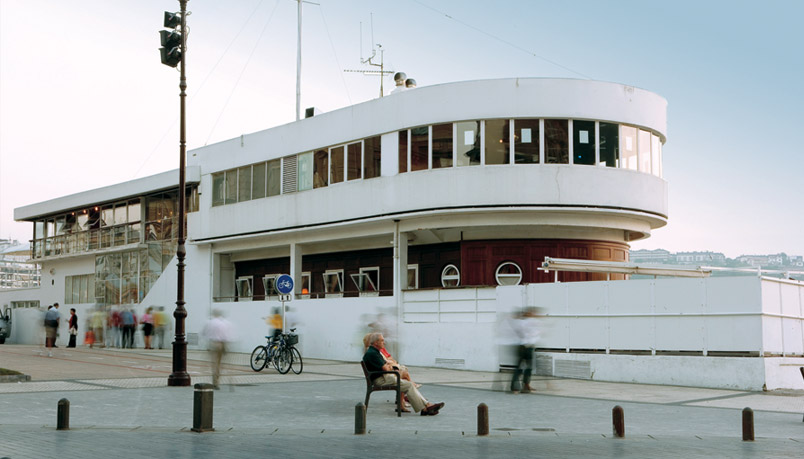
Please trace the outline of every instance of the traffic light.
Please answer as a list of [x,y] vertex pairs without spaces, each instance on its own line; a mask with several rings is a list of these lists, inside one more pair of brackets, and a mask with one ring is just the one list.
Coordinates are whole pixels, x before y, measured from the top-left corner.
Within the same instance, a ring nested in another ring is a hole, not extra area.
[[159,30],[161,42],[160,54],[162,63],[175,68],[181,61],[182,49],[182,34],[177,29],[181,24],[181,15],[177,13],[165,12],[164,17],[164,26],[174,30]]

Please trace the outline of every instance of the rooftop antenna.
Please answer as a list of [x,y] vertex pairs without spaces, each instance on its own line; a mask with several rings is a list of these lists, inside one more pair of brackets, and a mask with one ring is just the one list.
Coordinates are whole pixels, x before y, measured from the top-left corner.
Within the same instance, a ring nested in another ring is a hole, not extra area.
[[[359,73],[366,75],[380,75],[380,93],[379,97],[384,97],[384,90],[383,79],[385,75],[389,75],[395,73],[392,71],[388,71],[384,70],[384,50],[382,49],[382,45],[377,43],[375,47],[372,48],[372,55],[366,59],[363,59],[362,36],[362,21],[360,24],[360,52],[361,56],[360,60],[361,64],[367,64],[381,68],[378,70],[344,70],[344,72]],[[372,61],[376,56],[378,48],[380,52],[380,63],[378,64]],[[372,43],[374,43],[373,30],[373,12],[371,15],[371,34]]]
[[300,120],[301,105],[300,101],[301,95],[301,67],[302,45],[302,3],[306,3],[319,6],[320,4],[305,0],[297,0],[297,63],[296,86],[296,121]]

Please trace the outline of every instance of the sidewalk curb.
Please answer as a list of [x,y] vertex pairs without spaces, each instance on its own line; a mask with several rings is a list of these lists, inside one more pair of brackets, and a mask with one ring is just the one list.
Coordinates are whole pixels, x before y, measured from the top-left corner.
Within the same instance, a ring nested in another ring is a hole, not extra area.
[[0,383],[4,383],[25,382],[29,382],[31,379],[30,375],[21,374],[23,375],[0,375]]

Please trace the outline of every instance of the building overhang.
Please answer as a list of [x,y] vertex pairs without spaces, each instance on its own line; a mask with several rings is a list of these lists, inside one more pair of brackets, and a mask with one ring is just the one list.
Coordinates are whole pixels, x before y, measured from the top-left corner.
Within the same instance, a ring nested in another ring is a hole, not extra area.
[[[179,178],[178,169],[109,186],[77,193],[42,202],[14,209],[14,221],[31,221],[54,214],[77,208],[130,198],[178,187]],[[187,166],[186,171],[186,184],[196,184],[200,182],[201,174],[200,166]]]

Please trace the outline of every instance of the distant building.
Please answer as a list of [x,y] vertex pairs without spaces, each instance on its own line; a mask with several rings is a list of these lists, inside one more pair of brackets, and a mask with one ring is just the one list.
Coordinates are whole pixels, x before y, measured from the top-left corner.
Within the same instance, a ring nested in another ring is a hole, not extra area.
[[634,262],[672,263],[674,260],[674,256],[669,251],[662,249],[656,249],[652,250],[644,249],[638,250],[630,250],[630,260]]
[[675,256],[677,264],[720,264],[725,262],[726,258],[723,253],[706,251],[700,252],[700,251],[693,252],[678,252]]
[[791,266],[796,266],[800,267],[804,266],[804,256],[798,255],[796,256],[789,256],[788,259],[788,265]]
[[30,288],[38,286],[40,277],[39,267],[37,264],[27,262],[30,256],[30,245],[26,243],[22,244],[15,240],[0,240],[0,289]]
[[770,264],[768,255],[743,255],[736,258],[737,261],[751,266],[756,267],[766,266]]

